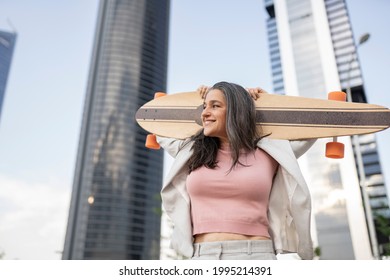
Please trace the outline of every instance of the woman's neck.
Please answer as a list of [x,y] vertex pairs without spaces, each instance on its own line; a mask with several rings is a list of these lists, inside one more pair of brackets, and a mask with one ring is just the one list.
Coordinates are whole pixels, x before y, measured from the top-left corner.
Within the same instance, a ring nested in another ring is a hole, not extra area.
[[231,150],[230,145],[230,143],[228,142],[222,142],[221,140],[220,145],[220,150],[226,151],[230,151]]

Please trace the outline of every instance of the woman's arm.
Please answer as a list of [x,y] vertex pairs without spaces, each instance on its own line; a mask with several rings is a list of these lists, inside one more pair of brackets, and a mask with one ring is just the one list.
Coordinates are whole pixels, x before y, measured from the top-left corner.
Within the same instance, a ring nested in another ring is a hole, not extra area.
[[181,149],[183,146],[189,142],[189,139],[181,140],[180,139],[168,138],[157,136],[157,141],[164,150],[170,155],[174,158],[175,158],[177,154]]
[[298,140],[290,141],[290,144],[296,157],[297,158],[298,158],[308,151],[311,147],[316,141],[318,139],[309,139],[307,140]]
[[[157,141],[164,150],[170,155],[175,158],[177,154],[182,148],[183,146],[187,144],[190,140],[189,138],[183,140],[171,138],[168,138],[157,136]],[[200,85],[197,89],[198,94],[204,99],[206,95],[210,88],[209,86],[204,85]]]

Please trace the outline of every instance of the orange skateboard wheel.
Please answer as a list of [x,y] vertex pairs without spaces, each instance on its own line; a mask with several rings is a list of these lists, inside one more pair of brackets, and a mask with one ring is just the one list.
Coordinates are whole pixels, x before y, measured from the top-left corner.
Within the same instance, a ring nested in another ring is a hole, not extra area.
[[160,149],[160,145],[158,144],[156,139],[156,135],[152,134],[148,134],[146,138],[145,147],[150,148],[148,149],[153,149],[157,150]]
[[345,92],[339,91],[332,91],[334,92],[329,92],[328,95],[328,100],[340,101],[344,101],[344,103],[347,99],[347,94]]
[[335,159],[339,159],[344,158],[344,144],[339,142],[328,142],[326,145],[326,157]]
[[154,96],[154,99],[161,97],[168,95],[167,94],[163,92],[156,92]]

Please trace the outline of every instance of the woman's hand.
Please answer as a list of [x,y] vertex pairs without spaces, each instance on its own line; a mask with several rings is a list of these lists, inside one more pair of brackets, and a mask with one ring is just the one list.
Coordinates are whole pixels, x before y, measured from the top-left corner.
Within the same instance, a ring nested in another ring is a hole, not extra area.
[[[250,95],[254,100],[257,100],[260,96],[261,93],[268,93],[267,91],[259,87],[255,87],[257,88],[246,88],[246,89]],[[200,96],[204,99],[206,95],[210,88],[209,86],[202,85],[198,87],[197,91]]]
[[198,87],[197,91],[199,95],[200,95],[202,99],[204,99],[206,95],[210,88],[209,86],[202,85]]
[[268,93],[267,91],[259,87],[255,88],[246,88],[246,89],[250,95],[254,100],[257,100],[260,96],[261,93]]

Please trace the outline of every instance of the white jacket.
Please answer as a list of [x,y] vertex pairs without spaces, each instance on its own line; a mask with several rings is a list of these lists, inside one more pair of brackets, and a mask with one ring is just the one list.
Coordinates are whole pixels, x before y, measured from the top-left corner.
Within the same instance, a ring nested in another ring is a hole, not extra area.
[[[313,259],[313,247],[310,232],[311,206],[311,200],[309,191],[296,159],[310,148],[314,141],[292,141],[263,138],[258,142],[257,146],[264,150],[280,164],[274,179],[270,197],[268,218],[269,217],[270,230],[276,253],[287,253],[296,252],[303,259]],[[166,138],[158,138],[158,142],[171,156],[175,158],[170,171],[165,179],[161,193],[164,210],[175,224],[171,240],[171,246],[182,255],[190,258],[193,254],[193,241],[190,208],[190,199],[186,189],[186,178],[188,174],[186,163],[192,154],[191,149],[193,142],[189,140],[181,140]]]

